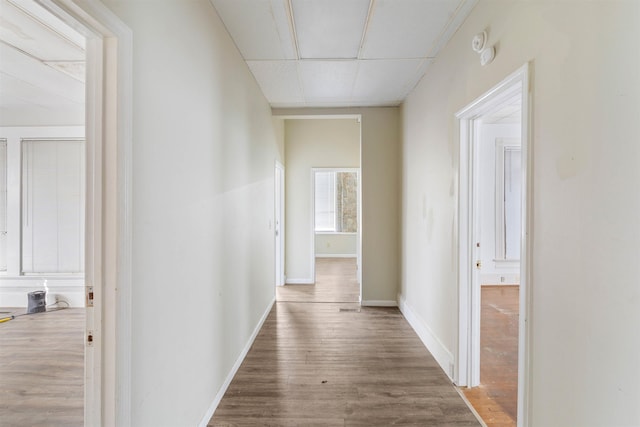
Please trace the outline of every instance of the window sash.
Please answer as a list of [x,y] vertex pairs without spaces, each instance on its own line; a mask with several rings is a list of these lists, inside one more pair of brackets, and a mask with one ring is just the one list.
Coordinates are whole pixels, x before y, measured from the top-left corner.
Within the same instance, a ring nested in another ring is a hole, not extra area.
[[84,269],[84,216],[85,194],[85,159],[84,140],[66,140],[22,140],[22,245],[21,270],[23,274],[62,273],[82,273]]

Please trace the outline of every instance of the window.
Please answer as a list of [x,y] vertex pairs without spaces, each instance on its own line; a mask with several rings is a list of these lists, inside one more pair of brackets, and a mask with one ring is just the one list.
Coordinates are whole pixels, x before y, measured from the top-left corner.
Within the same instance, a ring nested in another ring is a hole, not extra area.
[[507,139],[498,139],[496,143],[496,261],[516,261],[520,259],[521,201],[521,149],[518,141],[511,141]]
[[82,273],[84,266],[84,211],[85,179],[84,142],[79,140],[23,140],[22,151],[22,272],[26,274],[33,273]]
[[358,185],[357,176],[357,172],[323,171],[316,171],[314,176],[315,194],[315,231],[320,232],[353,233],[357,232],[357,223],[358,213],[357,204],[358,198],[357,189]]

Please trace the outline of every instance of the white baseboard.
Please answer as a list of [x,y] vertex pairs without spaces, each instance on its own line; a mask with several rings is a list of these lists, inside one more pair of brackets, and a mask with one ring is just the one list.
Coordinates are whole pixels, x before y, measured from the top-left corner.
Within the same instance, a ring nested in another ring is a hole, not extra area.
[[225,380],[210,406],[198,425],[200,427],[206,427],[214,413],[246,356],[254,342],[273,306],[275,302],[275,297],[274,297],[259,321],[253,332]]
[[[4,277],[0,278],[0,307],[27,307],[28,303],[28,299],[27,294],[32,291],[45,290],[44,285],[45,278],[34,276],[21,276],[19,277]],[[85,298],[84,277],[47,277],[47,304],[53,303],[56,299],[68,303],[70,307],[85,307]]]
[[453,381],[454,371],[454,365],[455,361],[453,355],[431,330],[427,325],[422,318],[418,316],[408,304],[403,296],[399,295],[398,298],[400,310],[408,322],[417,334],[425,346],[433,356],[449,378]]
[[397,307],[398,305],[397,301],[391,300],[362,300],[361,302],[361,306],[370,307]]
[[315,280],[307,278],[305,279],[287,278],[285,284],[285,285],[292,284],[300,284],[311,285],[315,284]]
[[480,275],[480,281],[483,286],[485,284],[490,285],[518,285],[520,281],[520,277],[519,272],[515,273],[511,273],[485,274]]
[[318,258],[357,258],[357,254],[316,254],[315,257]]

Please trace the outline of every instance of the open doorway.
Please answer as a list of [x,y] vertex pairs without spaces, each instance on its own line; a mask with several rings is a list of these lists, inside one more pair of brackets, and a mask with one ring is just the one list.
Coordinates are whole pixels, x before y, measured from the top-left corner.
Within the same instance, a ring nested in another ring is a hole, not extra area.
[[285,117],[285,162],[287,170],[285,204],[286,227],[285,232],[286,286],[276,288],[277,302],[340,302],[359,303],[361,299],[361,289],[359,277],[361,245],[360,226],[360,155],[361,127],[359,115]]
[[84,333],[86,321],[85,282],[86,127],[85,118],[86,82],[86,36],[35,1],[1,0],[0,5],[3,23],[0,33],[0,226],[0,317],[6,320],[0,326],[0,347],[2,360],[14,360],[0,368],[1,385],[7,393],[0,417],[8,424],[51,424],[82,425],[84,417]]
[[459,266],[460,272],[459,295],[459,341],[456,368],[456,383],[488,426],[525,426],[527,334],[526,323],[528,282],[526,273],[528,248],[526,239],[528,196],[527,177],[529,120],[528,101],[529,97],[528,68],[525,66],[457,114],[460,127],[460,204],[459,217],[460,243]]
[[313,220],[315,275],[315,293],[323,300],[339,302],[359,302],[360,290],[357,274],[359,219],[359,168],[314,168],[312,172],[313,208]]
[[[37,17],[42,13],[52,15],[85,38],[86,82],[84,114],[85,128],[83,136],[86,163],[84,217],[84,286],[81,293],[85,314],[81,319],[82,327],[74,339],[79,339],[84,353],[80,389],[84,385],[84,396],[80,398],[84,403],[84,414],[80,415],[80,425],[130,425],[131,318],[130,305],[131,259],[131,133],[132,42],[131,31],[109,10],[100,2],[81,3],[69,0],[10,0],[13,6],[34,11]],[[55,69],[57,65],[71,73],[79,71],[74,65],[62,63],[49,66]],[[32,407],[28,415],[53,415],[42,408]],[[58,424],[71,425],[76,423],[66,419]],[[4,21],[6,1],[2,3]],[[54,423],[49,416],[47,424]],[[21,29],[16,26],[8,31]],[[22,424],[31,422],[22,419]]]

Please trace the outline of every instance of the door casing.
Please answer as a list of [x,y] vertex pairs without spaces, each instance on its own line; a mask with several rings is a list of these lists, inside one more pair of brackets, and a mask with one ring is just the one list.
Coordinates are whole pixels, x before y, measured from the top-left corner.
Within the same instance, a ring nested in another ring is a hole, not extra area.
[[454,381],[459,386],[476,385],[479,380],[480,298],[479,278],[475,263],[479,255],[477,246],[479,226],[477,219],[478,201],[478,182],[473,178],[477,168],[477,137],[479,133],[479,119],[508,99],[520,93],[521,97],[521,135],[522,179],[521,240],[518,367],[518,427],[529,426],[530,408],[531,335],[530,331],[531,315],[531,232],[532,193],[531,188],[531,106],[530,64],[528,62],[484,94],[455,114],[459,145],[458,255],[458,344],[454,375]]
[[275,282],[276,286],[282,286],[285,284],[284,267],[285,245],[285,199],[285,171],[284,167],[280,162],[276,161],[275,168],[275,203],[274,226],[275,248]]
[[131,426],[131,264],[132,242],[131,224],[132,94],[132,32],[121,20],[99,1],[77,0],[36,0],[42,6],[86,36],[86,168],[87,180],[85,218],[85,281],[87,301],[86,310],[84,426],[105,426],[116,425],[126,427]]

